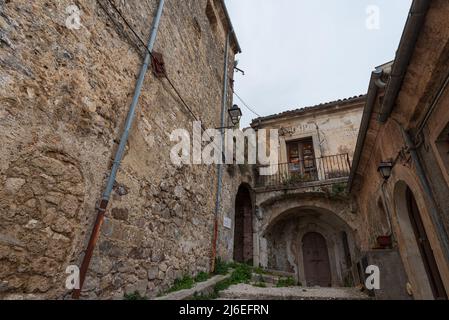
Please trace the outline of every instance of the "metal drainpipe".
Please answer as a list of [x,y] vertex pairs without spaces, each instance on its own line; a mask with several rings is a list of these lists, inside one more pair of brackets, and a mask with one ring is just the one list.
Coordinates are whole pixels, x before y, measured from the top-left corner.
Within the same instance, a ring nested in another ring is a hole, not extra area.
[[72,295],[74,299],[79,299],[87,273],[92,255],[99,237],[105,214],[110,198],[115,182],[116,176],[120,166],[128,140],[130,131],[135,117],[135,112],[139,99],[146,74],[149,67],[151,56],[149,52],[152,52],[156,39],[164,6],[165,0],[160,0],[155,18],[154,19],[152,25],[150,38],[147,46],[148,50],[143,63],[136,86],[133,99],[129,109],[123,132],[121,137],[119,146],[116,152],[112,168],[108,180],[106,188],[102,196],[102,199],[98,208],[98,212],[94,227],[84,256],[80,270],[80,288],[75,290]]
[[430,185],[423,168],[414,144],[412,138],[408,132],[401,126],[402,135],[409,151],[416,168],[417,174],[423,188],[424,192],[430,201],[430,206],[429,208],[431,219],[436,228],[437,232],[437,236],[442,244],[444,254],[447,260],[449,260],[449,246],[448,235],[440,218],[439,214],[437,210],[436,202],[433,195]]
[[380,80],[384,72],[382,68],[377,68],[372,72],[368,91],[367,100],[364,109],[358,136],[357,143],[354,154],[352,163],[352,167],[348,183],[348,191],[351,192],[353,187],[353,183],[355,178],[356,170],[358,168],[361,158],[361,156],[367,133],[376,101],[377,97],[378,89],[383,88],[385,84]]
[[[217,248],[218,234],[218,219],[220,211],[220,207],[222,187],[223,165],[224,164],[218,163],[217,184],[217,189],[215,206],[214,232],[213,237],[211,267],[211,271],[215,271],[215,261]],[[220,128],[222,140],[222,149],[224,148],[225,142],[225,131],[224,131],[226,115],[226,109],[228,97],[228,70],[229,48],[230,36],[231,32],[229,30],[226,38],[225,51],[224,59],[225,57],[224,67],[223,98],[222,102],[221,115],[221,123]]]

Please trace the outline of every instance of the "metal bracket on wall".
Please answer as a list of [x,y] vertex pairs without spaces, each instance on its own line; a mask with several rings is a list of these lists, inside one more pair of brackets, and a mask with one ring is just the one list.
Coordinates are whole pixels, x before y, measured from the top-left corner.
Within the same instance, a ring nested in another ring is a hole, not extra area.
[[165,77],[166,73],[165,64],[162,54],[157,52],[152,52],[152,71],[156,78],[161,78]]

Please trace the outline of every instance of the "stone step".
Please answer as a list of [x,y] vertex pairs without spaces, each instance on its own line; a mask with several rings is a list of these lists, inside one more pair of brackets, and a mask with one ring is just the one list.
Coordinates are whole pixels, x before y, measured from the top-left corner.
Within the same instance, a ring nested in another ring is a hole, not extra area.
[[173,292],[161,297],[158,297],[154,300],[187,300],[191,299],[196,295],[202,296],[200,295],[206,296],[214,292],[214,288],[216,284],[229,278],[230,278],[231,274],[225,275],[218,275],[211,278],[206,281],[199,283],[197,283],[194,287],[190,289],[186,289],[175,292]]
[[280,278],[281,277],[273,275],[267,274],[261,274],[253,273],[252,276],[251,281],[255,283],[264,282],[262,283],[273,284],[273,285],[277,284]]
[[261,273],[254,273],[253,272],[251,281],[254,283],[265,283],[268,285],[276,285],[280,279],[295,278],[295,274],[281,271],[271,270],[263,270],[263,272]]
[[263,269],[264,273],[269,274],[275,276],[287,278],[287,277],[291,277],[295,278],[295,273],[293,273],[282,271],[270,269]]
[[292,287],[278,288],[270,287],[264,288],[256,287],[246,284],[237,284],[221,292],[219,296],[221,300],[370,300],[370,297],[356,288],[327,288],[315,287],[311,288],[303,287]]

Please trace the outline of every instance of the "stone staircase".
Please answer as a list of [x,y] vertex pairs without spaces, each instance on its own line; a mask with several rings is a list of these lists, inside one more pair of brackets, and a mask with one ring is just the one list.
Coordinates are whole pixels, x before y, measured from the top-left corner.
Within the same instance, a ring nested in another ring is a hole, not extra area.
[[267,285],[268,286],[276,286],[276,285],[281,277],[276,275],[262,274],[257,274],[253,273],[252,275],[252,279],[251,280],[253,284],[259,283],[263,283]]
[[220,300],[368,300],[372,299],[368,295],[357,288],[329,288],[315,287],[311,288],[303,287],[289,287],[277,288],[272,286],[262,287],[258,287],[248,284],[240,284],[229,287],[227,290],[220,292]]
[[276,286],[279,281],[279,280],[284,279],[291,278],[295,278],[295,275],[293,273],[289,273],[280,271],[268,270],[264,270],[263,273],[253,273],[252,276],[251,280],[253,284],[262,283],[269,287],[274,286]]

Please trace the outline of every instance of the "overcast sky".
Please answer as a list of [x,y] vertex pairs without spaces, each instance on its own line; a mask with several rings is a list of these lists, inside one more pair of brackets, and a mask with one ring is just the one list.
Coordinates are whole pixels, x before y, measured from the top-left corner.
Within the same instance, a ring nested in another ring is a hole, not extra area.
[[[399,42],[411,4],[410,0],[225,0],[243,53],[237,56],[239,67],[247,73],[244,77],[238,73],[235,77],[235,90],[255,111],[264,116],[284,111],[367,93],[371,71],[377,66],[394,59]],[[243,112],[242,127],[246,127],[255,116],[246,109],[235,96],[234,101],[241,106]],[[376,6],[379,13],[379,29],[368,29],[367,20],[370,26],[375,27]]]

